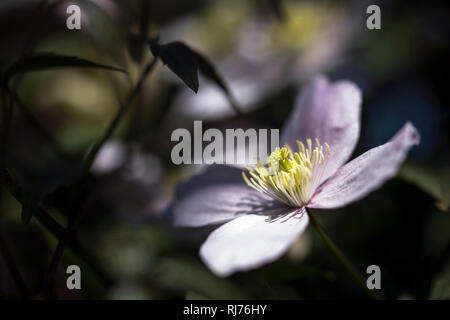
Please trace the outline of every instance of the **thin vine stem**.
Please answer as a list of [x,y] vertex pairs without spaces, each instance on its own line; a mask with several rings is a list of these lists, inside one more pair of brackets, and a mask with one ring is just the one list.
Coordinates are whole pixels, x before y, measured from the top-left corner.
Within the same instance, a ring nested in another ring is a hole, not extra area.
[[354,266],[346,257],[343,253],[336,245],[327,234],[323,228],[319,223],[309,211],[307,211],[311,224],[324,241],[327,246],[351,276],[359,285],[369,296],[371,298],[377,300],[385,300],[386,298],[379,292],[374,290],[370,290],[367,286],[365,280]]
[[120,107],[116,115],[108,127],[103,135],[89,152],[84,162],[80,177],[76,185],[75,195],[72,199],[68,214],[69,223],[60,237],[56,248],[54,252],[48,269],[43,278],[38,294],[38,296],[42,297],[46,296],[52,283],[65,249],[66,245],[69,241],[79,221],[87,193],[85,186],[92,165],[98,153],[101,149],[106,141],[110,139],[129,107],[137,96],[141,89],[144,82],[148,75],[155,66],[158,59],[155,57],[144,69],[137,83],[128,96],[126,100]]
[[146,67],[142,73],[137,84],[136,85],[129,95],[125,103],[121,104],[118,112],[108,128],[107,129],[104,134],[92,149],[87,156],[83,168],[82,172],[81,181],[87,175],[98,153],[102,147],[105,142],[109,139],[117,128],[120,121],[124,115],[128,110],[130,105],[138,95],[145,80],[150,72],[155,66],[158,59],[155,57]]

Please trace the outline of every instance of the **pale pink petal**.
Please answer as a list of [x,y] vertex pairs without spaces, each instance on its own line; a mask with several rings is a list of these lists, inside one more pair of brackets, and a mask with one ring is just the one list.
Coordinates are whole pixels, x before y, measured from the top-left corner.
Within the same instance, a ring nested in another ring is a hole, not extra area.
[[241,170],[224,165],[212,165],[207,167],[204,171],[194,176],[186,182],[179,185],[174,201],[165,216],[173,220],[174,226],[197,227],[213,224],[223,223],[245,214],[267,213],[284,207],[284,205],[247,186],[243,180],[241,174]]
[[420,142],[420,136],[413,124],[407,123],[390,141],[385,144],[370,150],[350,162],[338,170],[335,175],[320,188],[313,197],[308,207],[319,208],[334,208],[341,207],[358,200],[364,197],[374,190],[382,186],[385,181],[395,176],[400,166],[405,159],[410,148]]
[[309,220],[305,208],[291,208],[277,216],[255,215],[251,214],[240,217],[220,227],[210,234],[200,250],[200,255],[207,266],[216,274],[220,276],[227,276],[237,271],[243,271],[252,269],[273,261],[279,258],[305,229]]
[[335,173],[350,157],[358,141],[360,129],[361,90],[353,83],[349,81],[343,80],[331,83],[324,76],[319,76],[309,85],[302,91],[296,103],[295,108],[284,128],[280,141],[280,146],[287,142],[291,147],[296,148],[296,139],[304,142],[308,139],[313,139],[318,138],[321,143],[327,142],[331,148],[331,155],[321,178],[319,184]]

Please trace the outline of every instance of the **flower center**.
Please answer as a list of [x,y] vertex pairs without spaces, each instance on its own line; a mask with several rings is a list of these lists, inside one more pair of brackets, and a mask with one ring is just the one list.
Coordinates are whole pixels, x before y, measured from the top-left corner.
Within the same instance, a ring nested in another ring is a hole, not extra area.
[[[242,172],[243,179],[251,187],[263,193],[292,207],[301,207],[307,204],[314,192],[321,182],[321,178],[332,150],[326,142],[322,146],[316,137],[314,149],[312,139],[307,139],[307,143],[306,148],[303,143],[297,140],[298,152],[293,153],[292,149],[287,145],[281,148],[276,148],[267,159],[267,165],[258,160],[258,164],[252,168],[246,167],[251,178],[248,178],[245,172]],[[327,150],[327,156],[324,155],[324,145]]]

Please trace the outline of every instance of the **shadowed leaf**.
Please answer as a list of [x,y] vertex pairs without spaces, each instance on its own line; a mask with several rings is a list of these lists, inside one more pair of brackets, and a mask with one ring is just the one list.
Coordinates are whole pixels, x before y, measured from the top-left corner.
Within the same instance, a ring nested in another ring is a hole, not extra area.
[[55,163],[39,171],[16,163],[12,167],[14,168],[14,172],[22,188],[22,223],[27,224],[38,209],[40,201],[47,195],[53,192],[61,186],[67,186],[74,182],[79,175],[80,169],[77,165],[70,163],[63,162],[56,164]]
[[223,90],[228,94],[229,94],[229,90],[226,84],[221,77],[217,72],[215,68],[209,60],[198,52],[194,52],[198,63],[198,66],[203,75],[204,75],[214,82]]
[[150,48],[153,54],[161,59],[166,66],[172,71],[192,90],[197,93],[199,87],[198,74],[198,66],[197,57],[193,50],[183,43],[177,41],[162,45],[152,42],[151,41]]
[[195,92],[197,92],[199,88],[198,72],[200,71],[203,75],[222,89],[231,105],[237,113],[240,113],[239,108],[227,85],[214,66],[206,57],[192,49],[183,43],[178,41],[169,43],[164,45],[160,45],[155,41],[150,41],[150,47],[153,54],[161,59],[177,76],[182,79],[185,84]]
[[223,79],[219,74],[214,66],[206,57],[199,53],[194,51],[197,59],[199,69],[202,74],[210,80],[212,81],[223,90],[229,102],[236,112],[240,113],[239,108],[232,94],[227,85]]
[[116,67],[100,64],[87,60],[73,56],[69,56],[52,53],[37,53],[23,58],[12,64],[6,71],[6,80],[8,80],[14,75],[26,72],[42,70],[53,68],[70,67],[93,68],[97,68],[126,73],[126,71]]

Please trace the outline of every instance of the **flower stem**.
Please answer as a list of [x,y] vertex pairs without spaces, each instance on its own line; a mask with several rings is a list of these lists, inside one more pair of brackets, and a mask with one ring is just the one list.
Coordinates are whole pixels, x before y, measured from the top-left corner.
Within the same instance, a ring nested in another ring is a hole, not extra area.
[[328,247],[336,257],[342,264],[347,271],[367,294],[373,299],[378,300],[382,300],[386,299],[380,292],[368,289],[365,279],[361,275],[349,260],[345,256],[342,252],[328,236],[325,231],[322,227],[308,210],[308,215],[310,219],[311,224],[322,238]]

